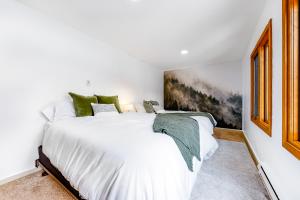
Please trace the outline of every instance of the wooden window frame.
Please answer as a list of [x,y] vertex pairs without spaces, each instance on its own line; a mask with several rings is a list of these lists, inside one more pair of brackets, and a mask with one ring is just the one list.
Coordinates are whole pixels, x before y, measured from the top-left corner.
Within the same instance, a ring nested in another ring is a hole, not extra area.
[[[272,137],[272,19],[270,19],[262,34],[255,47],[251,55],[251,87],[251,120],[269,136]],[[258,54],[259,58],[259,77],[258,108],[258,116],[254,116],[254,81],[255,77],[254,73],[255,63],[255,59]],[[265,46],[268,45],[267,60],[265,58]],[[267,95],[265,92],[266,86],[268,91]],[[265,116],[267,116],[267,120],[265,120]],[[265,113],[266,108],[268,112]],[[266,78],[266,74],[267,72],[267,81]]]
[[282,115],[282,144],[284,148],[285,148],[296,157],[300,160],[300,149],[299,118],[299,85],[300,87],[299,78],[299,28],[297,28],[299,25],[299,0],[284,0],[282,1],[283,33],[283,79],[282,86],[283,90]]

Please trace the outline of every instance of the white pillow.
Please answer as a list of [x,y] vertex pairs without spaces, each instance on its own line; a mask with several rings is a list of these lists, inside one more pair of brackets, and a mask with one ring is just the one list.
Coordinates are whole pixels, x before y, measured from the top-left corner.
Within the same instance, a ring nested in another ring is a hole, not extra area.
[[55,110],[54,121],[63,119],[76,117],[76,115],[73,102],[70,98],[59,101],[55,103]]
[[41,112],[45,118],[49,121],[53,121],[54,120],[55,110],[55,105],[56,104],[52,103],[50,104],[44,108]]
[[143,105],[141,104],[136,104],[134,105],[137,112],[142,113],[146,113],[146,111]]
[[91,105],[93,109],[94,115],[98,115],[96,114],[101,113],[106,112],[104,113],[111,112],[115,112],[119,113],[118,112],[114,104],[99,104],[91,103]]
[[72,117],[76,117],[74,106],[72,100],[69,98],[65,98],[65,99],[52,103],[45,107],[41,112],[45,117],[47,120],[52,122],[53,121],[59,120]]

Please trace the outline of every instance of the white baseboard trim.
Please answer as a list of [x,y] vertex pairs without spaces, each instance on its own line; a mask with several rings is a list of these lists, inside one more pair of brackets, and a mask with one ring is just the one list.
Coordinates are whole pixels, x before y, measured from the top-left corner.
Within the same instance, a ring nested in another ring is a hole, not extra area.
[[265,186],[269,195],[272,200],[279,200],[279,198],[268,177],[263,167],[262,168],[262,163],[258,157],[257,154],[254,149],[247,136],[243,130],[244,137],[248,144],[258,163],[257,166],[258,171],[263,183]]
[[0,180],[0,186],[10,182],[26,176],[37,172],[41,170],[41,168],[32,168],[34,169],[27,170],[12,176],[6,178],[2,180]]
[[258,167],[259,173],[268,192],[270,197],[271,197],[272,200],[279,200],[279,198],[268,177],[266,173],[265,172],[264,168],[260,164],[256,167]]

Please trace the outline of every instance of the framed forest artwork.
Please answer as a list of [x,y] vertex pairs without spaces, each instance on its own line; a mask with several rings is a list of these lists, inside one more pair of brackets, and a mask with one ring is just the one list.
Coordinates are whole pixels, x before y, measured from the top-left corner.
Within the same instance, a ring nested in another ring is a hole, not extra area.
[[[224,80],[223,84],[218,82],[218,80],[210,81],[212,78],[216,79],[217,77],[212,77],[210,78],[196,69],[186,69],[182,70],[164,71],[164,106],[166,110],[198,111],[211,113],[218,123],[217,127],[235,129],[242,129],[242,102],[241,87],[237,89],[230,88],[230,86],[224,87],[226,81],[226,77],[219,77]],[[227,80],[231,82],[235,80]],[[229,76],[227,79],[232,79]]]

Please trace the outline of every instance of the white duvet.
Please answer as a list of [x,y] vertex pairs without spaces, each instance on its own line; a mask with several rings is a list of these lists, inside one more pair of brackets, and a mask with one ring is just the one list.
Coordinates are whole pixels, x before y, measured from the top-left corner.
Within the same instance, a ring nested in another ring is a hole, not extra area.
[[178,148],[172,138],[166,135],[153,132],[152,127],[155,116],[154,114],[138,113],[126,113],[121,115],[77,118],[71,118],[47,124],[43,140],[43,151],[48,157],[53,165],[57,167],[67,180],[69,180],[74,188],[78,190],[83,198],[91,200],[188,200],[196,178],[197,173],[200,169],[202,161],[210,157],[218,147],[216,140],[212,136],[213,126],[207,117],[194,117],[199,122],[200,136],[200,145],[201,163],[194,158],[194,168],[193,173],[189,170]]

